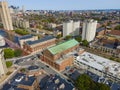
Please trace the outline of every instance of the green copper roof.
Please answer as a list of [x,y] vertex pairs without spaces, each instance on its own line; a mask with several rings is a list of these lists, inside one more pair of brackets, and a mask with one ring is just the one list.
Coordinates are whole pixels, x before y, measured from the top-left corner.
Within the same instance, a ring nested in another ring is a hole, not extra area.
[[71,48],[76,45],[79,44],[75,39],[72,39],[63,43],[52,47],[48,49],[53,55],[54,55],[68,49]]

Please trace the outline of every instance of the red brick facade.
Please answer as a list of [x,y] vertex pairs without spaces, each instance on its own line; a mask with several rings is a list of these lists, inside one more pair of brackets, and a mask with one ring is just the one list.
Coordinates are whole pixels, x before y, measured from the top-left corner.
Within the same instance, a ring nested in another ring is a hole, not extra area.
[[73,56],[65,57],[67,58],[62,58],[62,62],[58,64],[58,63],[55,62],[60,59],[62,56],[62,55],[66,55],[68,53],[73,51],[74,50],[78,50],[76,49],[80,46],[78,45],[77,45],[64,51],[55,55],[54,55],[48,50],[43,51],[43,56],[39,57],[41,58],[41,60],[45,62],[59,71],[66,70],[64,69],[68,66],[71,66],[73,64],[74,58]]
[[39,52],[47,48],[48,47],[56,44],[56,39],[55,38],[53,39],[42,42],[32,45],[27,45],[29,44],[24,43],[23,47],[25,51],[27,51],[29,53],[34,53]]

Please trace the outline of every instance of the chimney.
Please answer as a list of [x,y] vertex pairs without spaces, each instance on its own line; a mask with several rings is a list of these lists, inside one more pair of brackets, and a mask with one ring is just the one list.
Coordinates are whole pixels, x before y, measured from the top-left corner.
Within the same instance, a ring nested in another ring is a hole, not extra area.
[[28,81],[28,76],[26,74],[25,80]]

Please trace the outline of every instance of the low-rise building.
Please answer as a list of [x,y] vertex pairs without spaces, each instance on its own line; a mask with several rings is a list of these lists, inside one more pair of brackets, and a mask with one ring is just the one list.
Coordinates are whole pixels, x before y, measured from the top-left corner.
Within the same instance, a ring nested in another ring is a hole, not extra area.
[[113,61],[110,60],[96,55],[86,52],[83,53],[77,57],[74,61],[74,64],[82,68],[92,72],[100,76],[102,76],[106,75],[106,76],[111,78],[112,79],[120,81],[120,63]]
[[36,36],[30,35],[26,35],[20,38],[19,39],[19,43],[21,48],[23,48],[24,43],[27,41],[33,41],[38,40],[38,37]]
[[97,27],[96,34],[97,36],[101,35],[105,35],[106,31],[106,29],[104,27],[100,28],[102,27],[98,28]]
[[48,36],[44,37],[44,38],[32,41],[31,40],[24,43],[24,47],[23,45],[24,50],[28,52],[29,53],[37,53],[47,48],[48,47],[49,47],[56,44],[56,38],[52,36]]
[[112,31],[108,34],[112,36],[113,36],[117,38],[120,38],[120,31],[118,30],[110,30]]
[[8,83],[4,85],[2,90],[40,90],[40,87],[36,77],[27,75],[22,73],[18,73],[9,81],[8,82]]
[[71,82],[69,82],[58,75],[53,75],[49,76],[45,76],[40,82],[40,87],[41,85],[40,90],[76,90],[74,86]]
[[42,61],[43,61],[50,65],[56,69],[60,71],[65,70],[65,69],[67,66],[71,66],[73,63],[74,59],[74,55],[72,55],[72,53],[73,51],[78,49],[79,48],[79,44],[75,39],[71,39],[71,40],[64,42],[55,46],[49,48],[43,51],[43,56],[41,56]]

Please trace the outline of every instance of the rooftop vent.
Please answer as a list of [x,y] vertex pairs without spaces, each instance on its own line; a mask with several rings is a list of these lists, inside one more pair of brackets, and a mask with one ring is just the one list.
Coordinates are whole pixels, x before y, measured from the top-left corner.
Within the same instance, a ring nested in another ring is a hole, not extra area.
[[62,83],[59,87],[59,89],[64,89],[65,87],[64,83]]
[[58,84],[60,82],[59,79],[56,79],[55,82],[55,84]]

